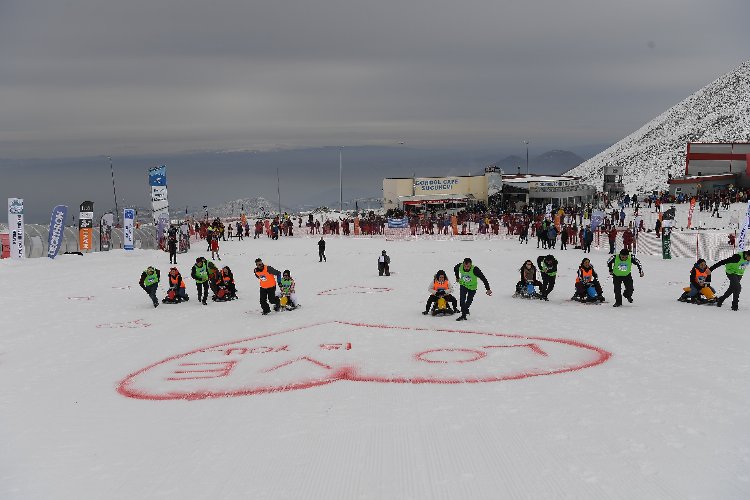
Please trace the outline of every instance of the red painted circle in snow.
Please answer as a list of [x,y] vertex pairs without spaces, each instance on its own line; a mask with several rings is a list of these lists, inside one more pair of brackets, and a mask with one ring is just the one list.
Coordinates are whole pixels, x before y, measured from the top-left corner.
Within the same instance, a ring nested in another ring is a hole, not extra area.
[[[485,357],[487,354],[486,352],[472,349],[466,349],[446,348],[444,349],[435,349],[422,352],[416,354],[414,359],[429,363],[463,363],[476,361]],[[456,358],[454,359],[429,359],[436,353],[457,353],[455,352],[464,353],[468,353],[472,355],[469,359],[462,359],[456,356],[445,356],[448,358]]]
[[159,361],[129,375],[119,383],[118,392],[127,397],[154,400],[182,399],[187,400],[260,394],[311,388],[337,382],[363,382],[423,384],[451,384],[495,382],[574,372],[606,362],[612,355],[606,350],[574,340],[473,331],[394,326],[330,321],[200,348]]
[[378,293],[382,293],[392,291],[392,288],[384,287],[371,287],[355,285],[331,289],[318,292],[318,295],[327,295],[331,296],[336,295],[357,294]]

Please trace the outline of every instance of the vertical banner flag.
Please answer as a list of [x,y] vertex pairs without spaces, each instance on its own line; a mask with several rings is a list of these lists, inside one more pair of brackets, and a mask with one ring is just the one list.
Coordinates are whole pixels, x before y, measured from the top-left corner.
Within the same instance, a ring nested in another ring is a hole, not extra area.
[[123,246],[124,250],[134,250],[134,227],[135,211],[132,209],[125,209],[124,214],[123,221],[124,219],[123,228]]
[[14,259],[25,259],[24,234],[24,228],[23,199],[15,198],[8,198],[8,224],[11,253],[10,257]]
[[601,210],[593,210],[591,217],[591,224],[590,224],[592,232],[596,231],[602,224],[605,216],[605,212]]
[[663,259],[671,259],[671,238],[672,226],[673,220],[669,219],[664,219],[663,223],[662,232],[662,247]]
[[744,224],[740,232],[738,246],[739,249],[744,251],[747,247],[746,246],[747,233],[750,228],[750,201],[748,201],[748,205],[745,219]]
[[93,240],[93,202],[89,201],[85,201],[80,205],[79,224],[79,250],[91,250],[93,245],[92,238]]
[[687,228],[690,229],[691,227],[694,210],[696,204],[696,200],[693,196],[690,201],[689,211],[688,215],[687,224]]
[[552,204],[547,204],[546,207],[545,214],[545,218],[548,220],[552,220],[552,214],[551,216],[552,210]]
[[159,215],[156,234],[157,240],[157,244],[158,248],[167,251],[167,237],[166,232],[169,226],[170,221],[167,214],[163,213]]
[[169,220],[169,211],[167,191],[166,172],[166,166],[160,166],[149,169],[149,184],[151,188],[151,194],[153,218],[154,225],[158,224],[161,214],[165,214]]
[[65,220],[67,216],[68,207],[64,205],[58,205],[53,210],[51,214],[50,225],[48,240],[48,258],[53,259],[57,256],[60,247],[63,241],[64,234]]
[[100,251],[109,251],[111,248],[111,243],[112,229],[114,222],[114,214],[110,213],[105,213],[100,220]]

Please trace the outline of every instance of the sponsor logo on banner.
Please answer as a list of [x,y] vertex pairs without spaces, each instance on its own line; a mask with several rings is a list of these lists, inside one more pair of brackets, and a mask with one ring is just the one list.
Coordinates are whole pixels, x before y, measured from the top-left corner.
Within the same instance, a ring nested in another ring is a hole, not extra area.
[[68,207],[64,205],[58,205],[53,210],[51,214],[50,225],[48,240],[48,257],[53,260],[58,254],[64,235],[65,219],[67,215]]
[[151,196],[153,217],[153,221],[156,226],[161,216],[164,215],[169,219],[169,210],[166,171],[166,166],[163,165],[149,169],[149,184],[151,188]]
[[100,251],[109,251],[111,248],[111,243],[112,227],[114,223],[114,214],[110,213],[105,213],[100,220]]
[[93,241],[93,202],[89,201],[85,201],[80,205],[79,224],[79,250],[91,250],[93,246],[92,239]]
[[747,232],[750,227],[750,201],[748,201],[748,206],[747,208],[745,221],[740,233],[738,245],[740,250],[744,250],[748,247],[746,247]]
[[8,224],[10,244],[11,250],[10,257],[16,259],[21,259],[25,258],[24,234],[24,218],[23,209],[24,211],[23,199],[15,198],[8,198]]
[[123,227],[123,246],[124,250],[134,250],[134,227],[135,211],[132,209],[125,209],[123,218],[124,222]]
[[408,218],[404,217],[405,218],[388,218],[387,221],[388,228],[409,228],[409,222]]

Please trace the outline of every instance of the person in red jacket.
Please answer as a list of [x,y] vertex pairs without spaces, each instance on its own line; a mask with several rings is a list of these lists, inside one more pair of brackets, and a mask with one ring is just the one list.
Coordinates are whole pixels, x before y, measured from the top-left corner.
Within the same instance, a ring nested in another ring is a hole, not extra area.
[[609,244],[609,254],[614,254],[615,250],[617,235],[618,231],[614,225],[610,230],[608,234]]

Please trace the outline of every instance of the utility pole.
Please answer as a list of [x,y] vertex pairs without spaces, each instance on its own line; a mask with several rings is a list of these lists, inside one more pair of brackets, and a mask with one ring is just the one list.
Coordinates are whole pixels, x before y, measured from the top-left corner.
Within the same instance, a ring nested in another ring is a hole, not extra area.
[[115,204],[115,211],[117,219],[116,218],[118,227],[120,224],[119,210],[117,202],[116,194],[115,179],[112,160],[111,156],[108,156],[111,172],[113,188],[113,193]]

